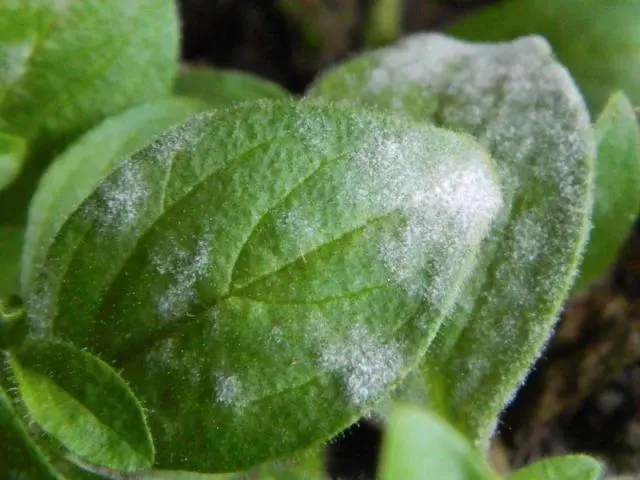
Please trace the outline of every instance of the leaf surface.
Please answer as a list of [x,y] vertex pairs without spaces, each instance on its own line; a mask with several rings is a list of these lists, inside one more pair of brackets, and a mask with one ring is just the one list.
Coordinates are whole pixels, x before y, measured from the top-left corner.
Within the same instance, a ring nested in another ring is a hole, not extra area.
[[158,468],[219,472],[238,471],[309,446],[337,433],[388,391],[404,376],[430,342],[502,200],[490,158],[470,137],[377,114],[296,102],[260,102],[196,116],[123,161],[64,223],[25,289],[32,326],[40,335],[60,337],[91,349],[119,368],[147,409],[157,451]]
[[177,68],[178,46],[178,25],[175,3],[171,0],[111,0],[107,2],[35,0],[31,1],[5,1],[0,7],[0,116],[7,121],[6,132],[22,136],[33,142],[50,142],[60,145],[66,143],[102,119],[132,106],[159,98],[169,92]]
[[22,276],[22,284],[29,284],[34,274],[33,269],[43,262],[49,246],[66,220],[95,189],[99,183],[124,157],[149,144],[156,137],[172,126],[180,123],[201,110],[204,105],[187,99],[171,98],[136,107],[104,121],[88,132],[58,157],[45,173],[31,202],[25,239]]
[[18,478],[30,478],[46,480],[58,480],[58,476],[29,435],[28,431],[19,418],[11,403],[10,399],[0,386],[0,475],[4,478],[13,478],[13,475],[18,475]]
[[497,480],[497,476],[491,470],[467,440],[442,420],[433,414],[413,406],[400,406],[395,408],[388,420],[382,445],[380,475],[380,480],[428,480],[432,479],[447,480]]
[[22,251],[24,232],[22,228],[0,225],[0,299],[8,296],[20,293],[20,256]]
[[595,123],[598,148],[595,173],[595,199],[590,238],[573,291],[577,293],[584,289],[588,284],[612,266],[620,250],[630,234],[640,208],[640,132],[633,107],[623,93],[613,96]]
[[308,93],[318,100],[365,104],[474,135],[493,155],[503,187],[505,203],[479,253],[478,262],[449,319],[444,323],[423,364],[429,406],[468,436],[482,443],[490,436],[499,412],[514,392],[547,339],[573,277],[584,244],[591,207],[590,189],[595,145],[589,117],[580,94],[565,69],[554,60],[547,42],[536,36],[507,43],[486,44],[465,43],[436,33],[411,36],[395,46],[367,53],[327,72]]
[[124,471],[148,468],[153,464],[154,450],[141,406],[124,381],[107,364],[95,357],[70,345],[43,340],[30,340],[11,353],[10,362],[22,399],[31,417],[43,430],[53,436],[72,452],[85,460],[94,464]]
[[9,184],[13,182],[20,172],[27,150],[26,144],[22,138],[4,133],[0,131],[0,190],[6,188]]
[[613,2],[604,2],[600,0],[567,0],[550,2],[545,0],[509,0],[489,7],[465,18],[450,29],[451,34],[468,40],[485,41],[502,41],[525,35],[536,34],[544,36],[550,43],[559,60],[568,67],[582,91],[593,114],[600,112],[612,94],[620,90],[625,91],[635,105],[640,104],[640,3],[636,0],[620,0]]
[[598,480],[602,478],[603,468],[595,459],[584,455],[567,455],[541,460],[529,465],[515,472],[508,477],[508,480]]
[[201,100],[214,107],[223,106],[236,102],[257,100],[262,98],[283,99],[291,96],[287,91],[275,83],[251,74],[239,71],[216,69],[208,67],[186,67],[178,74],[174,90],[176,94]]

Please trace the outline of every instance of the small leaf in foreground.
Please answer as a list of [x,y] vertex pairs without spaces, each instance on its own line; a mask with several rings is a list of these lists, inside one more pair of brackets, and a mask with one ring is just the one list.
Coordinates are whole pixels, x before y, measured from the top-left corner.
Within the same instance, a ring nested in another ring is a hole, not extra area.
[[542,460],[538,461],[515,472],[508,477],[508,480],[598,480],[602,478],[603,470],[602,466],[593,458],[583,455],[566,455]]
[[594,115],[601,111],[610,96],[616,91],[624,90],[634,104],[640,103],[640,3],[636,0],[617,0],[613,2],[604,2],[600,0],[565,0],[559,1],[537,0],[511,0],[497,3],[467,17],[449,29],[450,33],[465,39],[481,41],[502,41],[525,35],[536,34],[544,36],[550,43],[559,60],[567,66],[576,80]]
[[260,101],[198,115],[169,131],[146,148],[123,160],[64,222],[36,265],[24,265],[34,273],[26,286],[28,311],[35,332],[85,346],[118,368],[147,408],[158,456],[156,468],[221,472],[242,470],[322,442],[344,428],[398,383],[428,346],[468,271],[478,247],[502,201],[490,157],[470,137],[384,115],[293,101]]
[[2,190],[10,184],[19,174],[21,170],[23,162],[25,158],[27,147],[25,141],[19,137],[0,132],[0,190]]
[[595,177],[595,197],[590,238],[573,291],[579,293],[592,281],[612,266],[622,246],[629,236],[640,209],[640,132],[632,105],[623,93],[613,96],[595,123],[598,148]]
[[198,99],[213,107],[224,106],[236,102],[257,100],[262,98],[281,99],[290,97],[289,93],[278,85],[270,81],[245,72],[229,70],[216,69],[209,67],[188,66],[183,68],[178,74],[173,92],[182,96]]
[[14,474],[21,478],[29,478],[45,480],[58,480],[58,476],[34,442],[30,437],[28,432],[16,413],[7,394],[0,386],[0,477],[5,478],[12,478]]
[[154,450],[141,406],[124,381],[105,363],[93,356],[70,345],[42,340],[29,340],[10,354],[10,361],[22,399],[32,418],[43,430],[57,439],[72,452],[91,463],[125,471],[147,468],[153,464]]
[[422,366],[430,406],[466,435],[482,444],[491,435],[497,416],[524,377],[548,337],[571,282],[584,245],[591,208],[591,181],[595,144],[589,116],[581,96],[567,71],[555,61],[548,44],[540,37],[529,37],[506,43],[488,44],[463,42],[438,34],[413,35],[393,47],[366,53],[327,72],[313,87],[308,95],[318,100],[358,103],[389,110],[428,123],[472,134],[490,151],[497,166],[506,201],[477,257],[477,264],[449,319],[443,324]]
[[380,480],[429,480],[433,479],[444,480],[494,480],[498,478],[466,439],[434,414],[411,406],[397,406],[389,417],[382,446]]

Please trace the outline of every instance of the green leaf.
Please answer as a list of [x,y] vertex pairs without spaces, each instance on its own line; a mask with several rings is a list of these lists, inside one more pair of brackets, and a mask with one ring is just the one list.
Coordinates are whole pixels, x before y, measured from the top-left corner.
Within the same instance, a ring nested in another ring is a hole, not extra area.
[[176,94],[201,100],[214,107],[225,106],[234,102],[251,101],[263,98],[282,99],[291,96],[287,91],[275,83],[248,73],[239,71],[215,69],[208,67],[197,67],[191,66],[183,68],[178,75],[174,89]]
[[498,478],[468,442],[456,431],[435,415],[412,406],[397,406],[388,420],[381,452],[380,480],[429,480],[433,479],[444,480],[494,480]]
[[612,266],[622,246],[629,236],[640,209],[640,132],[633,108],[625,94],[616,94],[609,102],[595,124],[598,147],[595,177],[595,199],[590,240],[573,291],[577,293],[584,289],[588,284]]
[[59,478],[47,460],[30,437],[28,432],[17,415],[8,396],[0,386],[0,477],[5,478],[12,478],[14,474],[20,478],[50,480],[55,480]]
[[6,188],[20,173],[27,149],[25,141],[19,137],[0,132],[0,190]]
[[44,340],[28,340],[17,350],[11,352],[10,361],[22,399],[32,418],[43,430],[53,436],[72,452],[91,463],[125,471],[148,468],[153,464],[154,449],[141,406],[124,381],[103,361],[70,345]]
[[457,300],[455,311],[442,327],[423,364],[423,373],[430,406],[470,438],[483,443],[490,436],[497,416],[516,389],[548,337],[572,279],[583,248],[591,208],[590,189],[595,145],[587,111],[571,77],[554,59],[546,42],[537,36],[499,44],[472,44],[436,34],[411,36],[394,47],[370,52],[326,73],[309,92],[317,100],[355,102],[386,109],[427,122],[473,134],[491,153],[497,164],[506,202],[481,250],[473,275]]
[[174,0],[111,0],[107,2],[70,1],[60,2],[46,0],[26,1],[3,1],[0,7],[0,116],[9,122],[4,128],[7,132],[22,136],[31,141],[50,142],[60,145],[69,141],[102,119],[137,104],[160,98],[170,90],[177,67],[178,47],[178,22]]
[[20,258],[22,253],[24,232],[22,228],[0,225],[0,299],[20,292]]
[[476,249],[502,200],[489,156],[469,137],[381,115],[307,103],[262,101],[198,115],[122,162],[64,223],[37,267],[25,265],[35,273],[24,285],[33,331],[69,340],[92,350],[119,368],[148,410],[157,453],[158,468],[220,472],[241,470],[325,440],[344,428],[396,384],[424,352],[470,266]]
[[583,455],[567,455],[538,461],[519,470],[509,476],[507,480],[598,480],[602,478],[603,470],[602,466],[593,458]]
[[600,0],[566,0],[550,2],[546,0],[510,0],[498,3],[468,17],[456,24],[449,30],[451,34],[470,40],[493,41],[509,40],[523,35],[536,34],[544,36],[550,43],[559,60],[569,68],[585,97],[594,116],[604,107],[610,95],[619,90],[624,90],[634,104],[640,103],[640,2],[636,0],[618,0],[614,2],[604,2]]
[[29,283],[34,275],[34,267],[41,264],[49,246],[66,220],[95,189],[99,183],[124,157],[149,144],[156,137],[172,126],[181,122],[202,109],[202,104],[187,99],[171,98],[136,107],[102,122],[87,133],[56,159],[44,175],[31,203],[24,250],[22,277],[23,284]]

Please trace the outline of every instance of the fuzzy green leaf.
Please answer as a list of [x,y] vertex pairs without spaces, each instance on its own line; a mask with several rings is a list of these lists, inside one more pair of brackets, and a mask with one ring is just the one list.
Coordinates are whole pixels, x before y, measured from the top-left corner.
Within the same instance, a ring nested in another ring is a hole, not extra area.
[[598,148],[595,178],[595,200],[590,239],[580,269],[580,274],[574,286],[574,292],[580,292],[592,281],[611,267],[624,243],[629,236],[640,209],[640,132],[633,107],[623,93],[613,96],[595,123]]
[[23,246],[23,240],[24,232],[22,228],[0,225],[0,298],[3,298],[20,293],[20,258]]
[[[399,381],[426,348],[447,310],[502,199],[489,156],[469,137],[385,116],[297,102],[258,102],[196,116],[122,162],[64,223],[42,259],[24,288],[33,330],[84,345],[118,367],[147,408],[158,456],[157,468],[218,472],[237,471],[325,440],[346,426]],[[50,197],[54,209],[59,197]]]
[[29,435],[27,430],[17,415],[8,396],[0,386],[0,478],[14,478],[14,474],[19,478],[50,480],[59,480],[58,476]]
[[43,176],[40,184],[31,202],[23,257],[22,284],[28,284],[35,273],[33,269],[44,261],[49,246],[66,220],[95,189],[98,184],[118,163],[124,157],[149,144],[156,137],[172,126],[180,123],[203,108],[202,104],[186,99],[173,98],[159,101],[136,107],[104,121],[88,132],[56,159]]
[[0,190],[2,190],[15,180],[21,170],[23,162],[25,158],[27,148],[24,140],[19,137],[0,132]]
[[602,478],[603,470],[602,466],[593,458],[583,455],[567,455],[538,461],[519,470],[509,476],[507,480],[598,480]]
[[584,244],[591,207],[590,190],[595,143],[586,108],[569,74],[554,59],[546,42],[537,36],[500,44],[472,44],[436,34],[411,36],[396,46],[371,52],[329,71],[310,92],[311,97],[333,101],[356,102],[387,109],[430,123],[470,133],[489,149],[498,167],[506,202],[479,254],[479,261],[449,320],[444,323],[423,365],[430,406],[466,435],[482,443],[490,436],[496,417],[516,389],[548,337],[573,277]]
[[559,60],[569,68],[586,99],[593,114],[600,112],[611,95],[619,90],[624,90],[635,105],[640,103],[640,2],[636,0],[617,0],[613,2],[605,2],[601,0],[565,0],[559,1],[537,0],[508,0],[486,8],[464,19],[449,30],[451,34],[468,40],[485,41],[498,41],[509,40],[523,35],[536,34],[544,36],[550,43]]
[[433,414],[411,406],[400,406],[395,408],[388,420],[381,455],[380,480],[429,480],[433,479],[444,480],[497,480],[496,476],[467,440],[442,420]]
[[251,74],[238,71],[216,69],[208,67],[187,67],[182,70],[177,77],[174,89],[176,94],[201,100],[214,107],[223,106],[236,102],[257,100],[262,98],[283,99],[291,95],[279,85]]
[[44,340],[28,340],[17,350],[11,353],[10,362],[22,399],[32,418],[43,430],[53,436],[72,452],[91,463],[125,471],[148,468],[153,464],[154,449],[141,406],[124,381],[107,364],[95,357],[70,345]]
[[174,0],[110,0],[106,2],[37,0],[33,1],[9,0],[0,4],[0,116],[8,122],[3,129],[33,141],[60,144],[66,143],[102,119],[134,105],[159,98],[169,92],[177,69],[178,43],[178,22]]

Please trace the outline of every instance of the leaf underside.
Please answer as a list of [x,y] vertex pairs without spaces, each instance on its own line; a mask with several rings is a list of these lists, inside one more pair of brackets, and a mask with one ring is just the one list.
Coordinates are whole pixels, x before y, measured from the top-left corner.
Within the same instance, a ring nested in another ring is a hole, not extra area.
[[145,407],[158,454],[156,468],[235,472],[322,441],[344,428],[399,381],[425,350],[472,263],[475,251],[502,201],[490,158],[469,137],[372,113],[360,113],[337,107],[321,107],[299,102],[260,102],[196,116],[122,162],[63,224],[32,281],[24,285],[33,331],[86,346],[119,369]]
[[474,135],[491,153],[497,165],[506,201],[482,247],[474,271],[457,301],[454,311],[442,326],[425,359],[421,374],[427,390],[424,400],[468,436],[482,443],[491,435],[497,416],[521,381],[549,335],[559,309],[573,277],[584,242],[590,210],[590,189],[594,144],[589,118],[581,97],[566,70],[555,61],[545,40],[531,36],[507,43],[477,44],[462,42],[436,33],[412,36],[392,47],[367,53],[327,72],[311,89],[308,96],[319,101],[338,101],[363,104]]

